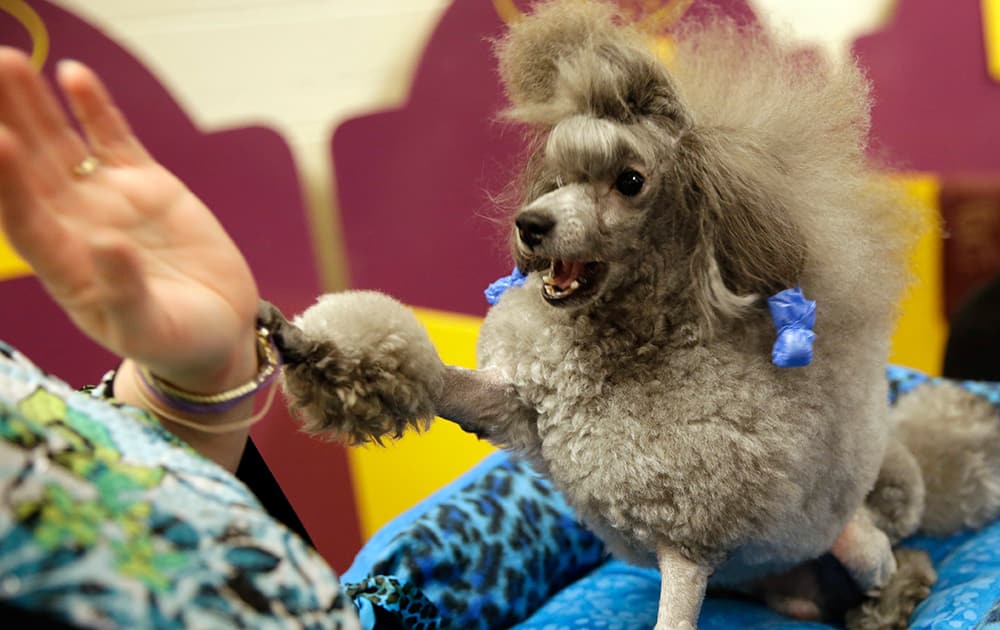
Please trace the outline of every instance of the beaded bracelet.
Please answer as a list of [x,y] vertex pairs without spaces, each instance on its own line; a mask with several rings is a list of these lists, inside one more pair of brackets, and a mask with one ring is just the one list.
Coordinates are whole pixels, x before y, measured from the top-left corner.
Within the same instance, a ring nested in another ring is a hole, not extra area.
[[155,375],[147,367],[136,364],[137,371],[141,382],[159,401],[171,408],[188,413],[205,414],[221,413],[230,409],[268,385],[279,372],[280,362],[280,355],[267,328],[260,326],[256,332],[257,351],[259,368],[257,373],[252,380],[223,392],[212,394],[198,394],[181,389]]

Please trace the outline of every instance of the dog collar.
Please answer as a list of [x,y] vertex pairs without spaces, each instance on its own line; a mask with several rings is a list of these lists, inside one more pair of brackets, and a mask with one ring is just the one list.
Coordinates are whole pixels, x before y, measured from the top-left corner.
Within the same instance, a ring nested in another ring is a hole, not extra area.
[[772,362],[779,367],[802,367],[810,364],[813,353],[813,343],[816,335],[813,330],[815,323],[816,302],[805,298],[800,287],[784,290],[768,298],[768,304],[777,333],[777,337],[772,350]]

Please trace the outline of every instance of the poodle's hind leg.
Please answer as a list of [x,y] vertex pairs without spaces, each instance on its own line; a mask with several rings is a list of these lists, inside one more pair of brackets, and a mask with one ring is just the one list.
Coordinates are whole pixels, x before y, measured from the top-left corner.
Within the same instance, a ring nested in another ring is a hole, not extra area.
[[829,553],[818,558],[808,561],[782,574],[770,576],[758,580],[745,592],[755,598],[762,600],[770,608],[784,615],[802,621],[842,622],[847,611],[860,605],[864,598],[854,581],[839,562]]
[[862,507],[856,512],[835,541],[831,552],[848,572],[861,591],[867,594],[876,592],[887,584],[897,569],[896,563],[888,536],[876,527],[867,508]]
[[894,551],[898,569],[881,589],[867,596],[861,593],[854,581],[837,560],[829,554],[807,562],[782,575],[765,578],[756,582],[748,593],[764,601],[771,608],[783,614],[802,621],[821,621],[853,630],[905,630],[915,607],[928,597],[936,576],[928,554],[920,550],[899,548]]
[[865,505],[874,524],[888,536],[893,545],[916,532],[919,527],[925,508],[925,483],[918,462],[905,445],[893,436],[889,443],[874,487],[866,497]]
[[657,553],[658,563],[661,574],[661,589],[657,620],[654,630],[695,630],[704,597],[711,568],[694,562],[684,557],[674,549],[669,547],[663,547]]
[[848,630],[904,630],[909,627],[909,620],[916,607],[929,596],[932,587],[936,580],[936,574],[927,553],[919,550],[899,548],[894,552],[899,568],[884,588],[876,596],[865,599],[864,603],[848,612],[846,618],[846,626]]

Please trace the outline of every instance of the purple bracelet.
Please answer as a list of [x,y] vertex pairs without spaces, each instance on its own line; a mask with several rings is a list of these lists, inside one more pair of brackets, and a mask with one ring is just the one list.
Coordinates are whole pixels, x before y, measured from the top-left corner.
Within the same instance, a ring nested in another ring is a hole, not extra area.
[[225,392],[207,395],[191,393],[180,389],[155,376],[146,368],[137,364],[137,372],[144,387],[150,391],[158,401],[171,408],[184,412],[200,414],[221,413],[233,408],[247,398],[269,385],[278,374],[281,363],[280,354],[268,330],[262,327],[257,330],[258,360],[262,365],[253,380]]

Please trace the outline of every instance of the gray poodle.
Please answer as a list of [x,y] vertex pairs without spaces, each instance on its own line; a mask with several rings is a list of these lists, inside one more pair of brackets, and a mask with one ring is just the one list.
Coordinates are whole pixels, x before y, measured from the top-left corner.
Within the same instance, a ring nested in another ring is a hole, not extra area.
[[[802,571],[824,584],[816,559],[830,552],[857,591],[872,599],[850,617],[855,627],[890,627],[906,617],[935,579],[926,558],[902,556],[900,573],[890,544],[922,527],[947,532],[997,515],[1000,454],[985,452],[981,442],[947,455],[949,400],[934,415],[928,403],[890,419],[884,370],[917,214],[865,161],[869,102],[867,83],[856,66],[835,67],[779,49],[762,36],[715,17],[677,34],[674,59],[666,66],[607,3],[541,2],[497,44],[500,72],[512,105],[506,115],[533,131],[533,151],[521,179],[522,200],[511,225],[514,258],[528,280],[505,293],[481,327],[478,371],[443,366],[413,315],[389,298],[369,292],[327,296],[280,333],[291,363],[284,375],[285,392],[307,429],[356,443],[396,435],[439,414],[484,439],[527,456],[553,481],[584,521],[617,557],[662,571],[657,630],[694,628],[708,586],[758,595],[781,611],[808,619],[823,615],[827,593],[803,588]],[[814,355],[808,367],[785,368],[771,363],[776,331],[765,299],[795,286],[817,303]],[[974,475],[947,472],[926,483],[922,467],[935,474],[979,456]],[[997,431],[990,410],[965,421]]]

